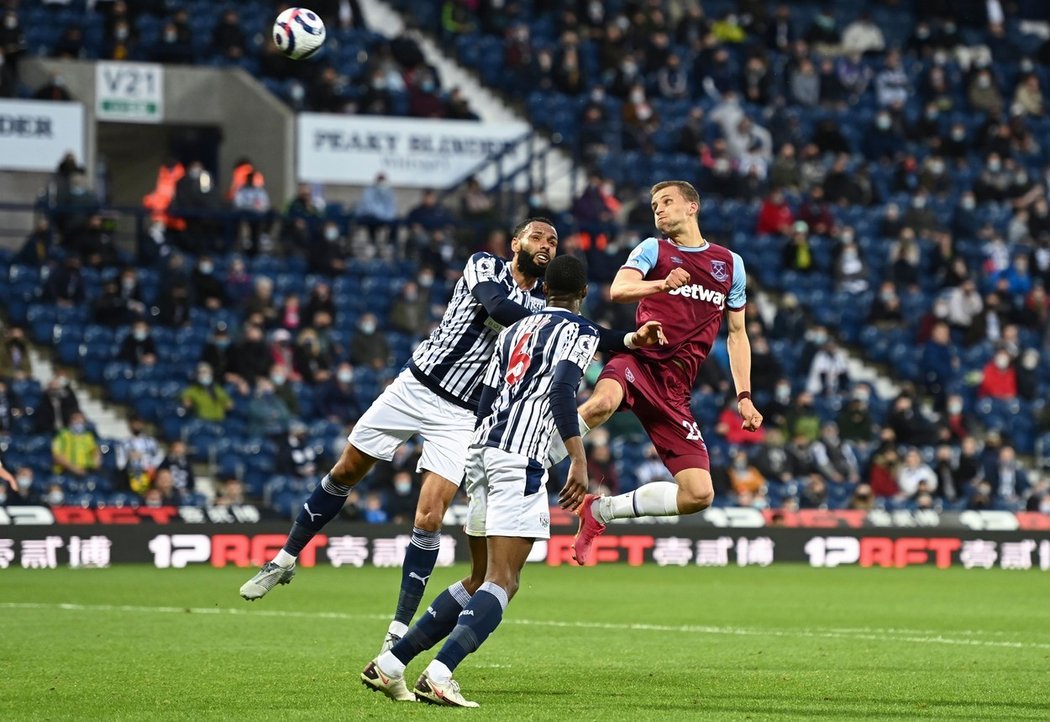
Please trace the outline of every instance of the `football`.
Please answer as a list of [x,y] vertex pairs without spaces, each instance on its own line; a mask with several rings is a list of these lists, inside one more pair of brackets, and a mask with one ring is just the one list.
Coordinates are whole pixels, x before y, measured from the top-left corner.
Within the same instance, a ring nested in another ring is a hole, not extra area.
[[293,59],[305,59],[316,53],[324,43],[326,36],[326,30],[323,22],[318,14],[306,8],[293,7],[286,10],[277,17],[273,27],[274,43],[285,55]]

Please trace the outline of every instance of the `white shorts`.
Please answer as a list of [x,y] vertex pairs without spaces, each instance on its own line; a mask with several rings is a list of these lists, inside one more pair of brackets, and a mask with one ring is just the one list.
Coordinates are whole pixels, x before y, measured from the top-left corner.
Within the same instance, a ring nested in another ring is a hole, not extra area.
[[475,427],[475,416],[472,412],[441,397],[419,382],[409,369],[405,369],[383,392],[361,417],[348,437],[348,441],[361,452],[384,461],[391,461],[396,449],[417,432],[423,438],[422,453],[416,471],[431,471],[459,486],[463,478],[466,458]]
[[550,539],[550,514],[546,483],[548,476],[546,468],[525,456],[490,447],[473,447],[467,460],[466,486],[469,502],[465,532],[471,536],[500,536],[542,539]]

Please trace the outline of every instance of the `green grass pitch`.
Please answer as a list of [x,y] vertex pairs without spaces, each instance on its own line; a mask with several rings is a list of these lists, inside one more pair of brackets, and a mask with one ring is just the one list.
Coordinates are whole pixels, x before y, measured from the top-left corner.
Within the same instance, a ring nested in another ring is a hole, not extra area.
[[[293,583],[250,605],[236,595],[251,570],[200,568],[160,571],[144,567],[49,571],[10,569],[0,572],[0,719],[80,720],[99,719],[202,720],[438,719],[451,716],[496,720],[716,720],[853,719],[1050,720],[1050,576],[1039,572],[940,570],[931,568],[818,570],[795,564],[765,568],[634,568],[612,565],[581,569],[529,566],[502,627],[456,673],[467,697],[481,702],[480,710],[448,710],[409,702],[397,705],[361,686],[358,674],[379,646],[397,592],[398,569],[303,568]],[[426,600],[464,572],[459,567],[435,571]],[[411,682],[430,658],[428,654],[408,667]]]

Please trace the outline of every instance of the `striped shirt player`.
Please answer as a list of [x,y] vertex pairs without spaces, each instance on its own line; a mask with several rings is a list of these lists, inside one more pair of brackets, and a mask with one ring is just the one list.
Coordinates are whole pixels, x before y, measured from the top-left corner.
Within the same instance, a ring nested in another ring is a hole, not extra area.
[[599,333],[596,325],[564,308],[550,307],[517,323],[499,334],[498,347],[488,366],[476,430],[472,440],[466,478],[470,507],[466,529],[471,536],[510,536],[534,538],[549,538],[549,506],[545,489],[547,477],[546,462],[553,437],[558,433],[556,416],[561,412],[575,422],[575,396],[584,372],[598,349]]
[[[452,675],[460,663],[479,648],[500,623],[508,604],[520,587],[520,574],[536,538],[549,538],[550,519],[545,464],[555,429],[574,457],[558,500],[563,509],[576,510],[584,499],[587,487],[586,458],[574,405],[581,379],[599,344],[599,328],[577,315],[588,287],[583,262],[569,255],[551,260],[544,276],[550,306],[502,331],[487,369],[478,409],[478,426],[472,438],[465,483],[470,500],[466,525],[472,561],[470,574],[438,595],[402,639],[367,665],[360,676],[364,685],[399,701],[413,694],[416,699],[446,706],[477,707],[478,703],[465,699]],[[404,677],[407,664],[442,638],[446,641],[409,693]],[[642,334],[642,343],[656,342],[660,338]]]
[[514,303],[531,312],[536,312],[544,308],[546,302],[538,284],[529,290],[522,289],[515,283],[507,261],[487,253],[477,253],[469,259],[462,277],[457,283],[443,319],[438,328],[416,348],[408,367],[415,378],[430,390],[453,403],[472,410],[476,410],[483,375],[493,351],[497,335],[504,327],[487,312],[484,305],[475,294],[485,283],[497,284],[510,303]]

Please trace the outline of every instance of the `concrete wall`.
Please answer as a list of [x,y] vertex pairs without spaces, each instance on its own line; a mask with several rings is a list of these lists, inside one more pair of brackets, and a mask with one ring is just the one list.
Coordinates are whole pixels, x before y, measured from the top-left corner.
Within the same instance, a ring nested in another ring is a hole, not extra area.
[[164,120],[162,125],[96,122],[94,114],[95,98],[95,63],[88,61],[64,61],[40,58],[25,60],[20,67],[23,80],[32,88],[44,84],[51,73],[61,73],[73,97],[85,104],[88,127],[86,164],[90,173],[94,172],[99,149],[105,147],[119,200],[138,199],[152,187],[157,168],[166,151],[165,136],[158,129],[167,126],[210,126],[222,131],[218,172],[219,188],[226,189],[235,159],[250,157],[265,177],[274,205],[282,205],[294,192],[294,114],[252,77],[242,70],[164,66]]

